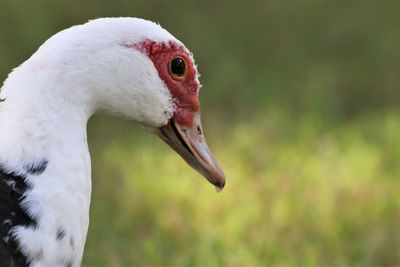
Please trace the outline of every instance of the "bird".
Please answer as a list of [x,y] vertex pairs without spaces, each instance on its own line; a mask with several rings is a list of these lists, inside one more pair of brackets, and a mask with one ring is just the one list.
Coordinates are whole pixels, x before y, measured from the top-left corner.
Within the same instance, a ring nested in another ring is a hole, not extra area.
[[81,265],[89,222],[89,213],[92,181],[90,156],[87,140],[87,122],[92,115],[102,113],[128,120],[140,126],[150,133],[157,135],[182,157],[189,164],[219,190],[225,186],[225,176],[220,166],[207,145],[202,126],[199,93],[201,87],[198,70],[192,54],[185,45],[157,23],[139,18],[121,17],[117,18],[98,18],[60,31],[43,43],[33,55],[10,73],[4,82],[0,94],[0,266],[29,266],[33,267],[60,266],[76,267]]

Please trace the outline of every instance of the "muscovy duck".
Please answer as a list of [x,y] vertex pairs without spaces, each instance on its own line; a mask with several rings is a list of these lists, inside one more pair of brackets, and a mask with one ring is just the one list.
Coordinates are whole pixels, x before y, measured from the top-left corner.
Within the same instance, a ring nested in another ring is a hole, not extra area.
[[0,266],[80,266],[88,228],[91,191],[91,167],[87,141],[86,127],[88,119],[98,111],[134,121],[159,136],[191,165],[220,190],[225,186],[225,176],[205,142],[200,119],[199,88],[198,72],[192,55],[183,44],[158,24],[138,18],[101,18],[61,31],[45,42],[32,56],[9,75],[1,89],[0,100]]

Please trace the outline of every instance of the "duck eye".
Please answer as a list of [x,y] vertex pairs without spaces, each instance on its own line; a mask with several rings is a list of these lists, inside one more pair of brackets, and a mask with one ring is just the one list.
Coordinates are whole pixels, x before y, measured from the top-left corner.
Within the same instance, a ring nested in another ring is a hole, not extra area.
[[180,79],[185,75],[186,69],[185,62],[183,58],[179,57],[174,57],[170,62],[170,73],[171,73],[173,77]]

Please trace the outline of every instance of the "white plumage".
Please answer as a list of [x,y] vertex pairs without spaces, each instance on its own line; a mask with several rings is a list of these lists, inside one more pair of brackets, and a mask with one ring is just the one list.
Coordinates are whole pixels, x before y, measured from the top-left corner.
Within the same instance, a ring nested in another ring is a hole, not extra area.
[[[167,43],[172,42],[182,47],[185,52],[189,53],[182,43],[157,24],[142,19],[130,18],[109,18],[94,20],[82,25],[72,27],[55,35],[43,44],[35,54],[10,74],[1,90],[0,98],[5,100],[0,105],[0,164],[4,174],[23,177],[29,189],[23,192],[24,198],[19,200],[21,208],[34,221],[36,225],[16,224],[11,228],[9,237],[14,238],[18,249],[31,266],[79,266],[82,258],[89,220],[89,210],[91,190],[91,167],[86,134],[86,125],[89,118],[96,112],[103,112],[132,120],[141,124],[154,131],[168,124],[173,118],[177,103],[166,82],[161,79],[155,64],[148,55],[139,49],[132,49],[135,45],[148,40],[158,43]],[[204,162],[195,155],[187,161],[193,166],[193,159]],[[212,182],[222,188],[223,175],[220,171],[219,184]],[[199,170],[203,175],[207,171]]]

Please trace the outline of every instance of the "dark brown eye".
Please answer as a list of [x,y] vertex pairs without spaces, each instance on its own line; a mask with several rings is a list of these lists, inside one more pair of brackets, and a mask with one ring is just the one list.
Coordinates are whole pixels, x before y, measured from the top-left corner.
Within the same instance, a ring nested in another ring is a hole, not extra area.
[[184,77],[186,70],[186,65],[184,59],[180,57],[174,57],[170,62],[170,73],[176,78],[180,79]]

